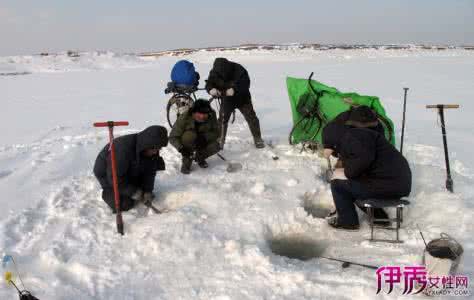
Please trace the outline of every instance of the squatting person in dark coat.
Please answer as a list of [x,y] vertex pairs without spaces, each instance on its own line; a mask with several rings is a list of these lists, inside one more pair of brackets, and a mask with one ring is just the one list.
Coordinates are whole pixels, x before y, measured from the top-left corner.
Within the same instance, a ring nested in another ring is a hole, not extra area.
[[[165,163],[163,159],[160,155],[160,149],[166,146],[168,142],[167,129],[161,126],[150,126],[141,132],[134,134],[125,135],[114,139],[116,162],[116,169],[120,199],[121,210],[126,211],[134,207],[137,202],[145,202],[152,201],[154,197],[153,191],[154,187],[156,172],[161,170],[165,170]],[[103,189],[102,196],[103,199],[115,213],[115,208],[113,186],[111,159],[108,143],[101,151],[96,159],[93,171]]]
[[218,142],[219,134],[219,130],[215,111],[211,107],[209,101],[202,99],[198,99],[194,103],[192,108],[186,113],[180,116],[173,126],[170,135],[170,143],[182,154],[182,165],[181,172],[184,174],[190,174],[193,157],[201,168],[207,168],[208,165],[205,159],[217,153],[220,149]]
[[265,147],[264,141],[262,140],[259,120],[255,112],[251,101],[250,86],[250,79],[247,70],[239,64],[228,60],[224,58],[216,58],[214,62],[213,67],[206,82],[206,89],[211,96],[223,98],[222,105],[222,111],[219,117],[220,135],[220,139],[219,143],[222,149],[224,147],[228,124],[230,118],[235,109],[239,109],[247,122],[254,140],[255,145],[258,149]]
[[335,122],[331,122],[323,129],[323,140],[325,156],[335,155],[342,160],[343,168],[336,169],[331,184],[331,189],[338,216],[329,220],[329,225],[335,228],[350,229],[354,230],[359,228],[359,221],[354,203],[357,199],[372,198],[392,198],[408,196],[411,190],[411,172],[407,161],[394,146],[389,143],[385,137],[374,129],[352,127]]

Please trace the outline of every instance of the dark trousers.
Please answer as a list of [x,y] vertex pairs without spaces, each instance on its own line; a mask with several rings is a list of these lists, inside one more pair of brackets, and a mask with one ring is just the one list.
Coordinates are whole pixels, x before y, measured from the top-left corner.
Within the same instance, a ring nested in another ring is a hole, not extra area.
[[[367,190],[364,185],[357,181],[351,180],[340,180],[336,179],[331,181],[331,189],[338,216],[338,223],[342,225],[358,225],[359,223],[358,217],[354,203],[358,199],[365,199],[374,197],[374,195]],[[386,218],[388,217],[386,213],[383,209],[374,209],[374,218]],[[364,207],[360,207],[365,213],[368,210]]]
[[[102,192],[102,198],[111,209],[112,209],[113,213],[116,213],[115,205],[115,201],[113,189],[104,189]],[[135,200],[134,200],[128,196],[124,195],[120,195],[120,205],[121,211],[127,211],[134,207],[135,205]]]
[[221,114],[218,121],[221,129],[220,145],[223,146],[225,141],[228,125],[229,120],[233,112],[237,109],[241,112],[245,119],[248,124],[249,128],[254,139],[261,139],[261,132],[259,120],[256,114],[251,102],[249,102],[239,106],[233,101],[232,101],[231,97],[223,98],[221,110]]

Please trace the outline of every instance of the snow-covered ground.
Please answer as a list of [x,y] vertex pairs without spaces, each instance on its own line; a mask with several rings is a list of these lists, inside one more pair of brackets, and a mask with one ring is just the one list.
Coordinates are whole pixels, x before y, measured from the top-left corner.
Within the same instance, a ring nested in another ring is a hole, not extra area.
[[[0,73],[31,73],[17,76],[0,76],[0,121],[2,132],[0,143],[0,254],[12,254],[21,268],[25,286],[42,299],[375,299],[376,285],[374,272],[354,266],[344,270],[337,262],[314,259],[305,262],[278,256],[271,252],[269,241],[287,237],[305,238],[326,246],[325,255],[378,265],[411,264],[420,262],[423,246],[416,225],[422,228],[426,237],[432,239],[444,231],[459,239],[466,251],[458,273],[474,278],[473,236],[474,204],[473,113],[474,52],[458,49],[441,51],[421,50],[339,50],[321,51],[292,49],[283,51],[256,51],[198,52],[186,57],[194,62],[202,77],[206,77],[215,57],[224,56],[247,67],[251,76],[254,105],[260,118],[265,139],[272,141],[280,160],[273,161],[269,150],[256,150],[251,143],[250,134],[240,115],[231,127],[224,155],[243,164],[241,172],[227,173],[225,163],[217,158],[209,159],[210,169],[195,169],[189,177],[179,174],[180,156],[171,146],[162,151],[168,170],[158,174],[156,183],[157,205],[171,211],[161,215],[148,214],[142,207],[124,214],[126,236],[116,235],[113,216],[100,197],[100,189],[91,171],[96,155],[108,138],[105,131],[91,126],[94,121],[128,120],[131,126],[116,130],[117,135],[136,132],[152,124],[166,124],[165,107],[168,97],[163,93],[172,66],[178,57],[144,58],[103,53],[87,53],[75,58],[64,55],[46,56],[0,57]],[[403,245],[367,243],[369,232],[365,218],[358,233],[331,230],[324,220],[310,217],[301,206],[305,198],[327,209],[332,208],[330,190],[318,176],[325,164],[315,156],[287,146],[287,136],[292,124],[285,82],[286,76],[307,77],[312,70],[316,79],[342,90],[379,96],[400,131],[402,113],[403,87],[409,87],[405,152],[414,173],[414,185],[402,232]],[[444,190],[445,174],[441,132],[435,111],[425,109],[425,104],[458,103],[462,109],[446,111],[448,140],[456,193],[450,194]],[[0,299],[14,299],[14,292],[10,286],[0,289]],[[394,299],[397,295],[380,295],[376,298]]]

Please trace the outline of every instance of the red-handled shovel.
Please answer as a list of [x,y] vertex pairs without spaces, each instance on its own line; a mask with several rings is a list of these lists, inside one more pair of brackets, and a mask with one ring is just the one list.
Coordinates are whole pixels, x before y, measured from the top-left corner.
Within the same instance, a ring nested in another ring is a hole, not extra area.
[[124,228],[122,216],[120,206],[120,195],[119,195],[117,178],[116,167],[115,152],[113,131],[113,127],[118,126],[127,126],[130,124],[126,121],[108,121],[106,122],[101,122],[93,123],[94,127],[108,127],[109,131],[109,150],[111,154],[112,175],[113,179],[113,186],[115,205],[116,212],[116,216],[117,232],[124,236]]

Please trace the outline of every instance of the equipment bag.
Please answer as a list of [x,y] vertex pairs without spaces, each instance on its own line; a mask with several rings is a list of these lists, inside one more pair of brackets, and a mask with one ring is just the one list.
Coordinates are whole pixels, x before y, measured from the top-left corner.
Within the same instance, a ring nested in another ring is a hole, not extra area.
[[312,79],[312,74],[308,79],[288,77],[286,81],[294,125],[299,123],[303,118],[311,118],[312,122],[304,123],[305,125],[295,129],[291,134],[295,144],[304,141],[310,140],[322,144],[322,129],[329,122],[335,118],[340,114],[348,110],[353,106],[358,106],[362,105],[367,106],[374,111],[384,127],[385,137],[395,146],[395,142],[394,127],[393,123],[387,115],[381,101],[378,97],[361,95],[354,93],[344,93],[334,88]]
[[197,86],[199,83],[199,73],[196,72],[193,63],[187,60],[179,60],[174,66],[171,72],[171,79],[175,84],[191,86]]

